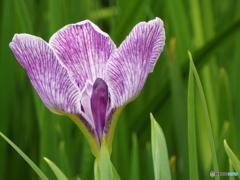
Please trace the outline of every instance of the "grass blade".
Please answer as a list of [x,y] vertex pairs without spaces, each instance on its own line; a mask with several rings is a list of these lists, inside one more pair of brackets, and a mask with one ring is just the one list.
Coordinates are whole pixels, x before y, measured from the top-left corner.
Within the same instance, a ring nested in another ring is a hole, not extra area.
[[59,168],[50,160],[45,157],[44,158],[44,159],[48,164],[56,176],[59,180],[69,180],[67,178]]
[[14,4],[16,15],[16,17],[21,27],[21,30],[29,33],[33,33],[33,25],[30,17],[31,17],[27,8],[25,1],[19,1],[15,0]]
[[9,139],[3,134],[0,131],[0,136],[1,136],[16,150],[22,157],[32,168],[39,176],[42,180],[48,180],[48,179],[44,174],[35,164],[28,156],[24,153]]
[[[181,65],[185,60],[186,62],[185,58],[187,57],[185,53],[187,49],[190,45],[190,41],[191,42],[189,34],[190,34],[189,21],[187,20],[187,16],[188,16],[184,8],[184,2],[180,0],[170,0],[166,2],[168,2],[169,10],[170,13],[168,18],[170,21],[173,27],[173,31],[177,40],[176,49],[177,47],[177,52],[179,56],[179,59],[181,59]],[[179,27],[186,27],[184,28],[177,28]]]
[[[223,45],[223,43],[230,39],[234,34],[240,30],[240,18],[238,18],[233,21],[232,21],[224,28],[220,31],[213,37],[204,44],[203,47],[199,48],[193,55],[195,57],[195,61],[196,67],[202,68],[204,64],[206,64],[210,56],[218,49]],[[170,81],[166,81],[166,83],[161,91],[162,96],[159,98],[152,112],[157,114],[159,111],[159,107],[165,107],[163,106],[167,104],[167,102],[171,95],[170,85]],[[187,78],[189,65],[188,61],[185,62],[182,66],[182,75],[185,79]],[[137,130],[137,134],[141,134],[141,130],[145,128],[147,124],[142,122],[140,126]],[[139,114],[136,118],[137,119],[145,119],[147,118],[144,111],[143,112]],[[154,98],[156,98],[157,97],[152,97],[152,99],[151,99],[147,102],[146,107],[150,107],[152,102],[154,102]]]
[[162,130],[159,124],[157,123],[152,114],[150,114],[151,124],[151,135],[152,151],[154,170],[155,180],[171,180],[170,168],[169,163],[168,156],[167,147],[164,135]]
[[238,173],[239,179],[240,177],[240,162],[239,160],[233,152],[228,145],[226,140],[224,140],[224,147],[226,152],[228,156],[231,161],[234,168]]
[[140,178],[139,162],[139,155],[138,146],[138,142],[136,134],[133,134],[132,137],[132,141],[133,143],[131,159],[131,164],[130,179],[133,180],[139,180]]
[[[229,162],[229,172],[233,172],[234,171],[231,160],[229,159],[228,158]],[[235,180],[235,177],[233,176],[231,176],[230,175],[229,180]]]
[[100,173],[98,164],[97,160],[95,160],[94,165],[94,180],[100,180]]
[[[207,130],[208,134],[208,138],[210,143],[211,154],[213,159],[213,168],[215,172],[219,172],[217,158],[216,154],[215,145],[213,138],[212,129],[211,127],[209,115],[206,101],[205,97],[201,83],[201,82],[196,69],[193,62],[191,53],[189,52],[188,51],[190,62],[190,67],[192,70],[194,74],[197,85],[199,92],[202,105],[206,122]],[[220,179],[219,176],[215,176],[215,179]]]
[[[0,34],[0,40],[1,38],[0,45],[0,83],[2,88],[1,89],[0,102],[1,100],[0,107],[0,131],[6,134],[10,134],[8,130],[11,125],[11,122],[7,119],[10,119],[11,116],[10,116],[16,106],[15,104],[11,104],[13,98],[8,94],[13,94],[15,81],[14,80],[14,75],[15,69],[10,67],[14,64],[10,62],[12,61],[6,61],[6,59],[10,59],[13,57],[10,51],[9,50],[8,44],[11,39],[14,32],[14,23],[9,23],[9,19],[14,19],[14,14],[9,12],[13,11],[12,10],[12,1],[1,1],[0,5],[1,7]],[[7,153],[7,144],[3,141],[1,142],[0,143],[0,162],[1,160],[0,167],[0,179],[4,179],[5,171],[6,173],[7,168],[4,162],[8,161],[5,154]],[[8,74],[8,76],[5,75]]]
[[189,72],[188,91],[188,142],[189,160],[189,174],[190,179],[198,180],[198,165],[197,154],[196,135],[195,116],[194,94],[194,85],[193,72],[191,68],[189,68]]
[[112,162],[111,164],[111,162],[109,153],[106,142],[104,137],[103,136],[102,141],[100,155],[100,174],[101,180],[113,180]]
[[114,180],[121,180],[121,179],[118,174],[114,166],[113,165],[112,163],[112,168],[113,172]]
[[188,139],[187,134],[187,97],[184,80],[182,79],[180,62],[181,61],[177,60],[175,48],[176,44],[176,38],[171,38],[169,42],[169,59],[170,63],[169,68],[172,93],[172,102],[174,118],[174,127],[178,127],[176,129],[176,145],[177,149],[179,149],[177,153],[178,161],[178,162],[182,162],[182,170],[177,172],[179,172],[178,177],[185,179],[187,179],[188,171],[188,148],[187,143]]
[[177,179],[176,164],[176,156],[172,156],[170,159],[169,163],[170,163],[171,174],[172,180],[176,180]]

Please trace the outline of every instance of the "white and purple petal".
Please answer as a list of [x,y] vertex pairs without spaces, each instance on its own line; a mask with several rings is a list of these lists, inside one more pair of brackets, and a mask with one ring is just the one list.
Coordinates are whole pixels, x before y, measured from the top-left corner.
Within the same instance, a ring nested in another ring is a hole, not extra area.
[[13,38],[12,42],[10,43],[10,47],[20,64],[25,68],[28,75],[32,84],[41,98],[45,105],[53,112],[58,114],[62,112],[73,114],[80,114],[80,98],[79,91],[70,80],[67,72],[65,68],[60,65],[53,52],[46,42],[42,39],[38,37],[26,34],[16,34]]
[[46,106],[55,113],[68,115],[74,120],[83,132],[86,137],[90,137],[89,144],[93,138],[97,142],[97,146],[100,146],[102,136],[112,132],[110,125],[114,129],[116,123],[111,123],[112,118],[117,109],[135,98],[141,91],[149,73],[152,72],[158,58],[163,49],[165,38],[165,33],[162,21],[158,17],[157,19],[147,22],[142,22],[136,25],[118,49],[109,36],[98,28],[95,24],[87,20],[74,24],[67,25],[58,31],[53,35],[48,43],[38,37],[30,35],[24,34],[15,35],[10,45],[10,47],[21,65],[25,68],[32,84]]
[[92,85],[95,82],[96,78],[100,78],[104,79],[105,74],[106,70],[106,64],[109,58],[111,53],[116,49],[115,45],[109,36],[98,28],[95,24],[87,20],[86,20],[76,24],[67,25],[55,33],[50,39],[49,43],[59,60],[62,65],[67,68],[73,81],[77,84],[81,92],[84,88],[87,80],[91,82]]
[[111,99],[116,107],[120,107],[130,101],[138,95],[141,91],[148,75],[153,69],[163,49],[165,41],[165,33],[162,20],[157,18],[148,22],[142,22],[136,25],[127,37],[122,43],[118,49],[113,52],[107,64],[106,72],[107,74],[107,82],[109,86],[109,91],[111,95]]

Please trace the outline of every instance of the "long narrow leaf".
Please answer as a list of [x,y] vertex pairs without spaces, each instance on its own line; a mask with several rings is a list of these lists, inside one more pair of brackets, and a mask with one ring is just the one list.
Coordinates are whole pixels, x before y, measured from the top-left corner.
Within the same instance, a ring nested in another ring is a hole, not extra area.
[[48,180],[48,179],[44,174],[34,163],[27,155],[23,152],[9,139],[3,134],[0,131],[0,136],[1,136],[16,150],[22,157],[32,168],[39,176],[42,180]]
[[94,179],[96,180],[100,180],[100,173],[98,163],[96,159],[94,162]]
[[113,172],[114,180],[121,180],[121,179],[118,174],[114,166],[113,165],[112,163],[112,168]]
[[[231,160],[229,158],[229,172],[233,172],[233,168]],[[230,180],[235,180],[235,177],[234,176],[230,176],[229,179]]]
[[170,159],[169,163],[170,165],[171,174],[172,180],[176,180],[177,179],[176,164],[176,156],[172,156]]
[[194,84],[193,73],[191,68],[189,68],[189,72],[188,91],[188,142],[189,160],[189,169],[190,179],[198,180],[198,165],[197,154],[196,135],[195,116],[194,94]]
[[[100,178],[100,173],[98,165],[97,160],[95,160],[94,165],[94,179],[96,180],[100,180],[101,176]],[[114,180],[121,180],[121,179],[118,174],[114,166],[113,165],[112,163],[112,168]]]
[[182,166],[184,173],[179,174],[183,179],[187,179],[188,177],[188,149],[187,142],[188,144],[187,125],[187,96],[185,88],[185,84],[182,78],[181,73],[181,68],[179,60],[177,60],[176,55],[177,53],[175,49],[176,43],[176,38],[171,38],[169,42],[169,48],[170,56],[169,61],[171,62],[169,66],[170,74],[171,83],[172,103],[174,118],[173,125],[178,128],[175,129],[176,133],[175,132],[176,142],[176,147],[178,150],[178,159],[182,161]]
[[59,180],[68,180],[68,179],[58,167],[50,160],[45,157],[44,158],[44,159],[48,164],[58,179]]
[[[207,129],[209,142],[210,142],[211,153],[213,160],[213,168],[215,172],[219,172],[218,167],[217,157],[216,155],[215,144],[213,138],[212,128],[211,127],[209,115],[206,101],[205,97],[201,83],[201,82],[194,64],[193,62],[191,53],[189,51],[190,66],[194,74],[195,78],[198,88],[202,105],[206,122]],[[216,179],[219,179],[219,176],[215,176]]]
[[171,180],[170,168],[169,163],[168,156],[167,147],[164,135],[162,130],[159,124],[157,123],[152,114],[150,114],[151,124],[151,135],[152,151],[154,170],[155,180]]
[[234,168],[238,173],[239,179],[240,177],[240,162],[239,160],[233,152],[228,145],[226,140],[224,140],[224,147],[226,152],[228,156],[231,161]]
[[[238,18],[231,22],[225,28],[220,31],[200,48],[194,53],[195,61],[196,66],[200,68],[205,64],[206,64],[209,57],[225,42],[237,32],[240,30],[240,19]],[[162,91],[162,95],[154,107],[153,112],[154,113],[160,112],[159,111],[159,107],[164,107],[168,100],[171,95],[170,90],[170,86],[169,81],[167,81]],[[182,69],[182,76],[187,79],[189,63],[186,61],[187,62],[183,64]],[[139,113],[138,117],[135,119],[138,119],[143,118],[143,119],[147,118],[144,111],[144,113]],[[147,125],[143,122],[141,126],[138,130],[137,133],[138,133]],[[152,99],[148,101],[146,107],[150,106],[152,102],[155,97],[152,98]]]
[[133,180],[139,180],[140,178],[139,162],[139,157],[138,146],[138,142],[136,134],[133,134],[132,137],[133,146],[132,147],[131,163],[130,179]]
[[104,137],[103,136],[102,140],[100,156],[100,174],[101,180],[113,180],[113,176],[112,165],[110,158],[109,152],[107,146],[106,142]]

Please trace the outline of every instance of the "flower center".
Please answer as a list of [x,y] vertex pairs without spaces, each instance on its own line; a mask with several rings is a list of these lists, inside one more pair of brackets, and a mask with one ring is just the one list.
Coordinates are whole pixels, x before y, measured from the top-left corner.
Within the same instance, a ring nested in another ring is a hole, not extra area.
[[101,136],[102,137],[105,124],[106,120],[106,115],[109,99],[108,87],[104,80],[100,78],[97,78],[94,83],[93,85],[91,99],[90,98],[91,108],[92,114],[95,125],[96,131],[98,135],[99,140],[101,140]]

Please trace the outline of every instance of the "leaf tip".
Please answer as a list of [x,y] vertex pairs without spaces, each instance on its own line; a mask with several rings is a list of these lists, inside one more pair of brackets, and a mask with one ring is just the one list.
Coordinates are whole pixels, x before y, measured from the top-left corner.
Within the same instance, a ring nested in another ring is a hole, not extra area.
[[225,147],[228,147],[228,144],[225,138],[223,141]]
[[153,114],[151,112],[150,114],[150,118],[153,118]]
[[42,158],[47,162],[49,162],[49,159],[45,157]]

